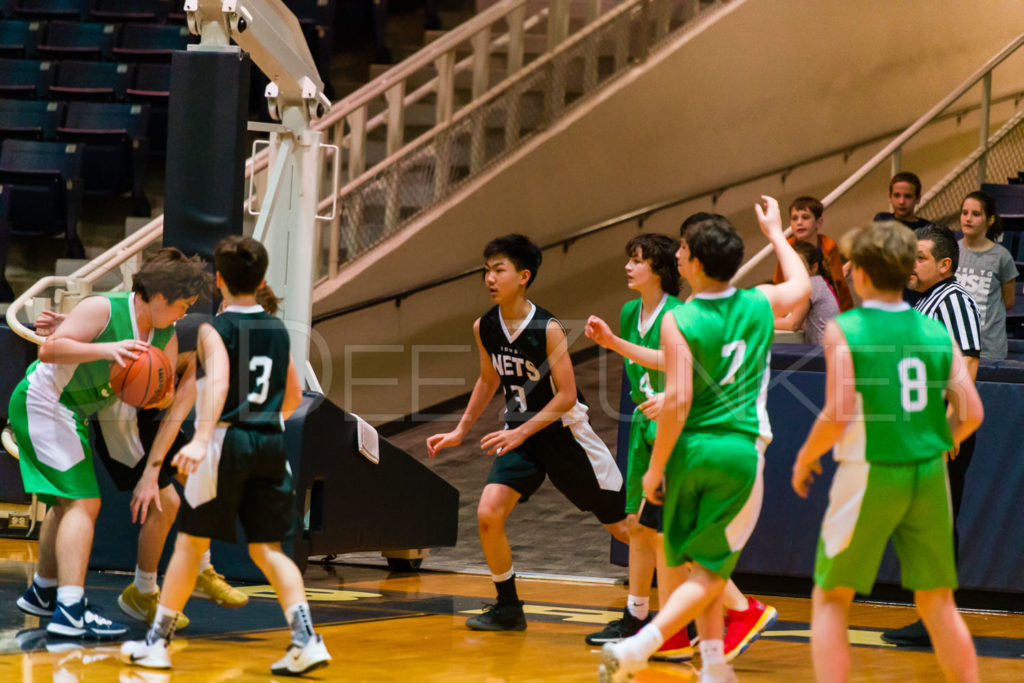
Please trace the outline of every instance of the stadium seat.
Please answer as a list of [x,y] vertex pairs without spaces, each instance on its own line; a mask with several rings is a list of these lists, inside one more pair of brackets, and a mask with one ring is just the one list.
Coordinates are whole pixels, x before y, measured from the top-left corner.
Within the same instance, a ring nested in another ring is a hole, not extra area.
[[121,61],[158,61],[169,62],[173,50],[185,50],[191,35],[185,26],[149,24],[128,24],[123,27],[120,44],[114,50],[115,57]]
[[0,139],[7,139],[11,138],[40,140],[53,139],[63,119],[65,108],[64,103],[33,100],[0,100]]
[[0,57],[0,97],[21,97],[40,98],[44,97],[53,81],[55,71],[53,62],[47,61],[7,59]]
[[6,270],[7,255],[9,244],[9,222],[7,219],[8,213],[8,198],[10,195],[2,184],[0,184],[0,302],[9,302],[14,300],[14,292],[6,278],[5,270]]
[[60,99],[123,100],[127,89],[134,77],[134,65],[115,63],[72,61],[64,61],[58,65],[56,79],[49,89],[50,97]]
[[80,144],[83,149],[81,173],[84,192],[90,195],[121,195],[130,191],[134,202],[133,212],[137,215],[150,216],[150,207],[144,191],[144,183],[149,151],[148,130],[149,105],[89,102],[70,102],[68,106],[65,125],[58,129],[59,140]]
[[89,12],[90,18],[100,21],[139,22],[155,22],[160,21],[166,16],[170,4],[169,0],[95,0]]
[[29,58],[33,59],[38,56],[37,47],[42,35],[44,25],[41,21],[11,19],[0,21],[0,57]]
[[9,5],[13,7],[13,15],[22,18],[57,19],[83,20],[91,0],[8,0]]
[[82,157],[81,146],[66,143],[17,140],[5,140],[0,147],[0,183],[4,188],[7,203],[6,228],[11,236],[48,236],[63,235],[66,241],[66,253],[69,258],[82,258],[86,254],[76,231],[81,205],[80,176]]
[[51,21],[47,29],[45,38],[38,46],[39,53],[42,57],[51,59],[110,60],[113,56],[113,51],[119,36],[119,25],[110,23],[105,24],[70,21]]
[[153,153],[160,154],[165,153],[168,122],[169,94],[171,75],[170,63],[143,63],[138,65],[134,85],[127,92],[127,99],[132,102],[145,103],[150,105],[150,148]]

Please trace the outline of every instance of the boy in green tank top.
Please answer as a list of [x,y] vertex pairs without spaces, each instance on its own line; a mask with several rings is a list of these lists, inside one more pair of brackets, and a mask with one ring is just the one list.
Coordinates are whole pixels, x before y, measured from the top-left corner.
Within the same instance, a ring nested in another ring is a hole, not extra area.
[[67,316],[58,329],[45,339],[36,361],[11,396],[9,412],[11,425],[19,447],[20,467],[25,490],[51,506],[40,531],[40,556],[34,580],[16,604],[24,612],[42,617],[50,616],[47,632],[60,636],[109,638],[122,635],[128,630],[88,609],[84,599],[84,583],[100,501],[88,436],[88,417],[102,412],[109,419],[135,424],[135,408],[123,410],[108,381],[112,361],[123,365],[151,344],[163,348],[173,366],[177,346],[172,324],[182,317],[208,281],[200,260],[186,258],[178,249],[163,249],[142,266],[134,276],[132,292],[85,297]]
[[785,315],[810,296],[810,281],[802,261],[784,237],[777,201],[766,196],[755,208],[760,226],[774,248],[787,282],[746,290],[735,289],[730,283],[743,258],[743,242],[726,218],[712,214],[686,227],[678,254],[679,269],[693,289],[695,297],[663,318],[661,336],[666,378],[664,404],[657,420],[657,433],[643,487],[647,500],[664,503],[664,541],[669,574],[684,575],[686,561],[693,565],[687,577],[679,585],[653,621],[630,638],[602,648],[601,681],[625,681],[644,666],[666,637],[696,617],[700,643],[703,681],[735,681],[735,676],[725,657],[723,638],[724,590],[743,546],[752,532],[761,506],[763,450],[771,435],[764,406],[774,316]]
[[837,463],[816,557],[811,641],[814,665],[818,680],[847,680],[850,664],[846,614],[855,592],[870,593],[887,541],[891,538],[901,563],[903,586],[915,592],[915,601],[947,680],[978,681],[976,656],[970,634],[956,607],[952,591],[958,586],[953,550],[951,508],[945,466],[945,453],[968,437],[981,423],[984,410],[960,352],[941,323],[912,310],[901,298],[913,270],[917,251],[917,238],[898,223],[886,222],[851,231],[842,240],[843,252],[852,264],[853,285],[864,305],[829,321],[825,334],[826,376],[825,404],[794,463],[792,485],[799,496],[806,497],[821,455],[832,448]]

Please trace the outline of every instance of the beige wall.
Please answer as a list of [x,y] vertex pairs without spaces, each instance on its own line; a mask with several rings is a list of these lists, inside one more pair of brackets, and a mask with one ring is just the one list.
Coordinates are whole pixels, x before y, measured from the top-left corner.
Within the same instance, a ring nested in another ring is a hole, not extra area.
[[[601,220],[654,202],[697,194],[908,125],[1002,47],[1024,26],[1024,2],[862,1],[751,0],[730,3],[714,25],[685,37],[529,145],[510,163],[476,180],[461,197],[376,250],[373,256],[349,268],[336,285],[317,289],[316,314],[400,290],[477,265],[482,247],[494,235],[521,230],[543,245]],[[470,390],[478,368],[469,325],[490,304],[477,278],[469,278],[412,297],[325,322],[315,328],[331,349],[328,393],[343,406],[380,422]],[[622,244],[638,230],[635,222],[545,253],[545,261],[530,297],[568,321],[571,335],[579,335],[578,322],[592,312],[613,319],[629,294],[622,283]],[[643,228],[674,233],[683,217],[695,210],[716,210],[731,217],[746,237],[750,254],[762,246],[750,208],[760,193],[777,194],[784,203],[799,194],[825,195],[882,146],[877,144],[796,169],[784,178],[776,175],[725,192],[713,208],[706,198],[654,216]],[[928,187],[977,145],[977,119],[975,114],[938,123],[905,150],[903,168],[919,172]],[[826,215],[826,232],[836,233],[884,208],[888,166],[874,172]],[[1024,88],[1024,57],[1016,56],[996,73],[993,88],[996,94]],[[1012,114],[1012,101],[994,108],[993,128]],[[355,352],[357,345],[393,345],[388,352]],[[420,378],[442,383],[415,385],[414,363]],[[392,384],[351,384],[355,377]],[[424,350],[443,345],[462,346],[462,350]],[[354,371],[346,377],[346,354]],[[754,277],[766,276],[769,263]]]

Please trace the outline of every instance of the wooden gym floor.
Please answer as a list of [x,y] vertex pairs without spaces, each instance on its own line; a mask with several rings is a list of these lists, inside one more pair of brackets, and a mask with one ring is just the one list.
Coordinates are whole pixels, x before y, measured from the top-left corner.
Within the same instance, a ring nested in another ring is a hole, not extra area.
[[[314,681],[477,681],[491,683],[519,681],[594,681],[599,660],[596,650],[584,644],[583,636],[619,614],[625,598],[625,587],[611,583],[533,578],[520,580],[520,595],[526,602],[529,627],[525,633],[482,633],[466,630],[463,620],[493,598],[493,586],[486,576],[427,571],[417,574],[393,574],[382,568],[342,564],[328,566],[310,565],[305,576],[313,617],[334,658],[333,664],[306,677]],[[244,586],[252,600],[241,610],[225,610],[203,600],[191,600],[186,610],[193,622],[172,644],[173,671],[152,672],[123,665],[119,659],[119,643],[79,642],[47,637],[37,618],[24,615],[13,604],[30,579],[36,550],[35,542],[0,540],[0,682],[13,683],[109,681],[151,683],[273,680],[268,668],[282,653],[288,638],[284,620],[268,586]],[[880,642],[880,631],[904,624],[913,618],[910,608],[856,604],[851,613],[851,641],[855,643],[853,681],[928,681],[942,678],[931,651],[894,648]],[[760,596],[779,610],[779,622],[734,662],[738,675],[743,681],[804,681],[813,679],[808,640],[809,600]],[[982,681],[1024,681],[1024,615],[965,613],[980,655]],[[87,582],[89,599],[111,617],[120,618],[115,599],[130,575],[90,572]],[[695,681],[691,665],[656,664],[636,677],[638,681]],[[129,637],[141,637],[144,627],[135,624]]]

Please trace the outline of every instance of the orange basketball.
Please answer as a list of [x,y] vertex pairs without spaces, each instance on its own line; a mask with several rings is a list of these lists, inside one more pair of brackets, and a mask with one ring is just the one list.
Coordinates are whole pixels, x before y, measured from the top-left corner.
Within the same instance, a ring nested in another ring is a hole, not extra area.
[[111,363],[110,384],[114,392],[123,402],[138,407],[149,405],[163,398],[173,384],[173,370],[167,357],[160,349],[150,345],[147,350],[123,366],[116,363]]

